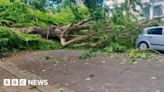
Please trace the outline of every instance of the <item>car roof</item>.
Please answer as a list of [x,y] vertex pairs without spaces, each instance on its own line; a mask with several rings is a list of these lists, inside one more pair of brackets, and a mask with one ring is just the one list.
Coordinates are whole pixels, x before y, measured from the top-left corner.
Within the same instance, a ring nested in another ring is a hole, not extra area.
[[158,28],[164,28],[164,26],[155,26],[151,27],[145,28],[146,29]]

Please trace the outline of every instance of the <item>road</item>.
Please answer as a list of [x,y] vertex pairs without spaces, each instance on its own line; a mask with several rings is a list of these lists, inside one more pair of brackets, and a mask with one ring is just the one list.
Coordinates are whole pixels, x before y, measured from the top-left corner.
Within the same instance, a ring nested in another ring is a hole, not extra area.
[[[132,64],[131,61],[126,55],[120,54],[109,56],[101,54],[97,54],[97,56],[91,59],[79,59],[79,57],[83,51],[55,50],[57,51],[42,51],[25,53],[21,53],[10,57],[4,60],[3,63],[7,63],[8,62],[13,64],[19,69],[35,75],[40,77],[44,79],[48,79],[49,81],[49,86],[50,86],[56,90],[63,92],[164,92],[164,72],[163,74],[164,66],[164,57],[162,56],[157,56],[150,59],[145,60],[141,60],[136,64]],[[0,79],[7,78],[10,76],[5,73],[0,69]],[[7,76],[3,76],[1,75],[6,75]],[[24,91],[20,91],[18,92],[22,92]],[[14,77],[11,76],[13,79]]]

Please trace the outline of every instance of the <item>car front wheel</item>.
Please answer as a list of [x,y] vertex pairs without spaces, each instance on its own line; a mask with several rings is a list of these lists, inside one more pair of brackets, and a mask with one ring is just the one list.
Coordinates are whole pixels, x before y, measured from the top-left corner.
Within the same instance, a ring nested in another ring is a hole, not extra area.
[[141,50],[147,50],[149,48],[147,43],[143,42],[139,44],[138,48]]

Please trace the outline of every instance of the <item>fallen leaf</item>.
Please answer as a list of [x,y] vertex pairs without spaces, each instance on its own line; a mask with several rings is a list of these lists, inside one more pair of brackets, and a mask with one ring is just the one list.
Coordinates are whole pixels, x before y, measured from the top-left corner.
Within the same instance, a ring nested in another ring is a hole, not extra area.
[[102,63],[106,63],[106,61],[102,61]]
[[90,76],[89,78],[86,78],[87,81],[91,80]]
[[153,80],[158,79],[154,76],[150,78]]
[[121,62],[120,64],[125,64],[125,62]]
[[46,69],[43,69],[42,72],[46,72]]
[[156,90],[155,92],[160,92],[160,90]]
[[59,92],[63,92],[64,90],[64,88],[59,88],[59,90],[58,88]]
[[132,64],[137,64],[138,62],[137,61],[133,61]]
[[128,60],[122,60],[124,62]]

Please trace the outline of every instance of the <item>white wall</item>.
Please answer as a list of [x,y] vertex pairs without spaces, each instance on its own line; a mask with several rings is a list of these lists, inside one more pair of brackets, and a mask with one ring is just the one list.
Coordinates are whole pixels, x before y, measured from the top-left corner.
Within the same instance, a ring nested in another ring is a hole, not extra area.
[[141,0],[141,3],[146,3],[150,2],[150,0]]
[[120,4],[126,1],[124,0],[104,0],[104,4],[108,6],[110,6],[116,4]]

